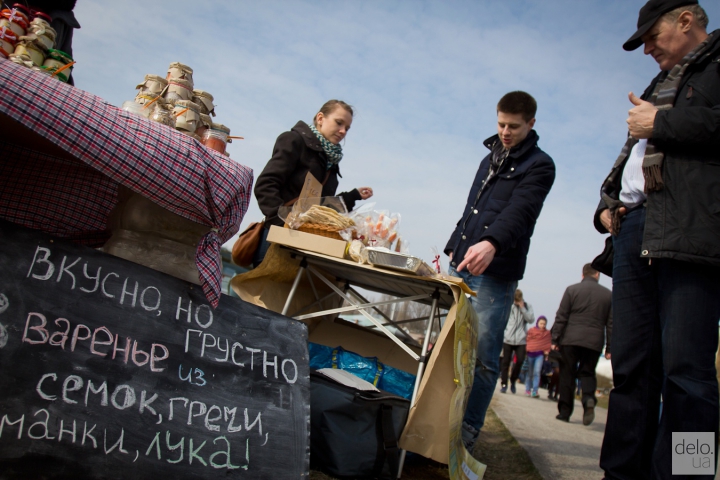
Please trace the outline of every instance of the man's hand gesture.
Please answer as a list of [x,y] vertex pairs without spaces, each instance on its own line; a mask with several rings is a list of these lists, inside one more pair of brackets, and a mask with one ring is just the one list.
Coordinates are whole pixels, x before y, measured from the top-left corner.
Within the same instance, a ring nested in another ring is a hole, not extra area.
[[496,251],[494,246],[489,241],[482,241],[470,247],[464,257],[463,261],[458,265],[457,269],[458,273],[467,267],[468,272],[476,276],[482,274],[490,264],[494,257]]
[[635,96],[631,91],[628,96],[634,107],[629,110],[629,116],[627,120],[629,132],[632,137],[636,139],[648,139],[652,137],[654,122],[658,110],[654,105]]

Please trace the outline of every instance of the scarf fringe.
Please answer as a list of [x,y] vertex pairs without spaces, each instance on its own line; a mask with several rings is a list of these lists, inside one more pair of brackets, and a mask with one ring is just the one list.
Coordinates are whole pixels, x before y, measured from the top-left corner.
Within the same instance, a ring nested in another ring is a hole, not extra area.
[[621,226],[621,221],[622,217],[619,212],[619,207],[611,210],[612,231],[615,236],[619,235],[620,230]]
[[652,165],[648,166],[644,166],[642,170],[645,181],[645,185],[644,190],[646,195],[650,192],[657,192],[662,190],[664,186],[662,178],[662,172],[661,165]]

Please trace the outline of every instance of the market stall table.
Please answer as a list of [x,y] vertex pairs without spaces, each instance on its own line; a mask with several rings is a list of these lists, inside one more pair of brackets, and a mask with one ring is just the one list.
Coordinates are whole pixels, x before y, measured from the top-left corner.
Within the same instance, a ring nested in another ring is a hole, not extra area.
[[[309,341],[332,347],[339,345],[363,356],[376,357],[383,363],[417,375],[410,414],[401,438],[399,447],[449,465],[452,478],[461,478],[459,471],[482,473],[484,466],[471,457],[462,444],[460,429],[465,405],[473,377],[477,339],[474,311],[465,297],[471,291],[461,284],[382,269],[319,253],[278,244],[273,244],[262,264],[254,270],[236,277],[230,283],[241,298],[278,312],[283,312],[309,324]],[[409,345],[386,328],[396,322],[386,318],[382,323],[367,312],[380,305],[406,301],[417,301],[431,306],[427,331],[421,347]],[[337,319],[337,314],[359,310],[384,336]],[[435,344],[427,356],[429,335],[435,319],[446,317]],[[368,302],[356,288],[399,297],[395,300]],[[349,306],[341,306],[342,301],[348,301]]]

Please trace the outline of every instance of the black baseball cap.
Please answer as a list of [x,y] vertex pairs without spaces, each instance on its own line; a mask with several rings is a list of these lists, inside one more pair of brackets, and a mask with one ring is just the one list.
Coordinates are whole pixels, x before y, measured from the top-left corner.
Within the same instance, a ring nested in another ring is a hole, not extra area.
[[623,45],[624,50],[629,51],[633,51],[643,44],[641,38],[657,21],[663,15],[677,8],[688,5],[698,5],[698,0],[649,0],[640,10],[637,25],[637,30]]

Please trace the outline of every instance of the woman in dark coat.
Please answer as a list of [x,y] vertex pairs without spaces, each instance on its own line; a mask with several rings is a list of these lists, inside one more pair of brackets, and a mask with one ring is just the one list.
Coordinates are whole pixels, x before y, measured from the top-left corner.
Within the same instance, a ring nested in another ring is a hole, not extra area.
[[[314,118],[312,127],[301,120],[289,131],[283,133],[277,138],[271,158],[256,181],[254,192],[260,209],[265,216],[265,227],[260,244],[253,259],[253,265],[257,266],[264,258],[269,244],[266,239],[269,227],[273,225],[281,226],[285,223],[277,214],[280,207],[297,198],[301,191],[308,171],[323,184],[321,196],[336,196],[340,174],[339,163],[342,158],[342,149],[339,144],[344,138],[350,128],[353,118],[353,111],[351,106],[341,100],[330,100],[324,104]],[[371,187],[360,187],[347,192],[339,193],[349,211],[353,209],[356,201],[370,198],[373,192]]]

